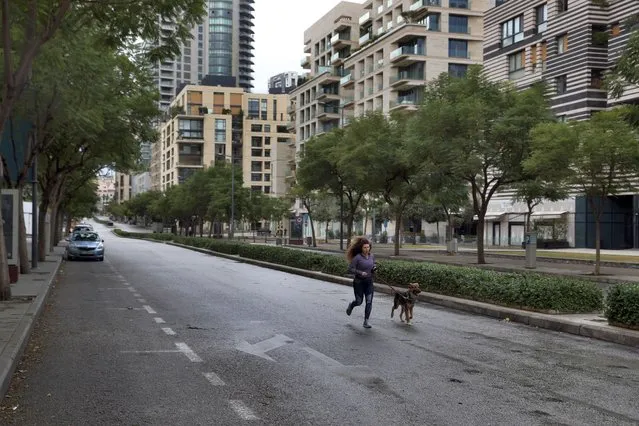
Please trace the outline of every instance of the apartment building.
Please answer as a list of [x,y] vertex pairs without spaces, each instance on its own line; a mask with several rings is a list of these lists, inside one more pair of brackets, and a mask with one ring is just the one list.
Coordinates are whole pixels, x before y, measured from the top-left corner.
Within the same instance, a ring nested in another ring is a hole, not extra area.
[[[159,108],[165,112],[182,84],[200,84],[207,75],[216,78],[234,77],[238,86],[250,90],[253,86],[253,43],[254,39],[253,22],[254,0],[218,0],[207,3],[207,16],[204,21],[191,29],[191,39],[184,44],[178,57],[156,63],[153,67],[154,80],[160,92]],[[170,37],[176,25],[169,20],[161,20],[162,37]]]
[[274,94],[291,93],[297,86],[300,75],[294,71],[288,71],[276,75],[269,78],[268,83],[268,94]]
[[482,63],[483,56],[483,13],[495,2],[487,0],[368,0],[363,6],[358,19],[359,30],[358,49],[344,60],[345,73],[340,83],[343,90],[344,107],[356,117],[373,110],[391,111],[416,109],[422,99],[422,93],[426,82],[436,78],[444,72],[459,76],[464,75],[469,65]]
[[[587,120],[594,112],[606,109],[623,102],[636,102],[639,98],[639,88],[630,86],[621,99],[610,98],[602,83],[606,71],[612,68],[620,56],[628,39],[630,29],[623,24],[626,19],[639,13],[639,2],[631,0],[611,0],[604,7],[596,5],[590,0],[509,0],[498,2],[497,6],[485,13],[485,31],[484,66],[488,77],[496,81],[509,80],[519,87],[524,88],[541,81],[547,83],[552,111],[562,120]],[[572,247],[594,247],[594,228],[591,215],[584,197],[572,197],[555,203],[547,202],[537,208],[533,215],[533,220],[562,227],[566,230],[563,236]],[[630,194],[607,201],[604,217],[602,245],[610,249],[639,247],[639,198]],[[495,195],[489,207],[485,238],[486,244],[495,245],[520,244],[527,210],[523,204],[513,202],[513,191],[503,191]]]
[[124,173],[116,172],[115,174],[114,193],[114,200],[119,204],[129,200],[132,198],[132,194],[131,175]]
[[170,186],[182,183],[198,170],[223,161],[230,161],[242,167],[244,184],[253,190],[282,197],[289,191],[286,176],[290,174],[289,160],[294,157],[295,137],[287,130],[289,95],[248,94],[242,88],[211,86],[188,85],[181,90],[171,105],[172,116],[168,116],[160,129],[160,138],[154,149],[151,171],[151,187],[164,190]]
[[332,130],[340,125],[341,115],[344,111],[341,107],[340,82],[343,71],[343,62],[357,46],[359,34],[358,18],[362,8],[362,4],[350,2],[341,2],[304,32],[304,54],[301,61],[302,68],[310,71],[308,75],[298,81],[298,86],[291,94],[293,104],[291,108],[291,124],[296,130],[298,150],[302,149],[304,142],[313,136]]

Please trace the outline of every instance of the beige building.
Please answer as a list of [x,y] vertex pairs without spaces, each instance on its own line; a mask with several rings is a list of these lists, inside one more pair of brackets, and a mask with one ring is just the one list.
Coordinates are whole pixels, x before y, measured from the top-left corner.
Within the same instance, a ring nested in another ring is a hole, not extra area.
[[389,111],[403,109],[414,109],[421,101],[421,96],[425,83],[445,72],[455,75],[463,75],[470,64],[481,64],[483,57],[483,13],[495,4],[494,0],[369,0],[361,4],[342,1],[304,33],[304,54],[301,65],[310,71],[306,81],[293,92],[292,115],[296,130],[298,150],[302,149],[303,143],[311,137],[348,123],[349,119],[374,110]]
[[122,173],[116,172],[115,177],[114,190],[115,188],[115,201],[120,204],[132,198],[131,175]]
[[182,183],[198,170],[221,161],[232,161],[242,167],[244,186],[268,194],[283,196],[289,191],[286,176],[290,174],[290,159],[294,157],[295,136],[288,131],[288,115],[289,95],[272,95],[245,93],[243,88],[194,85],[187,85],[173,100],[167,120],[161,125],[159,142],[155,144],[151,166],[151,188],[163,190],[170,186]]

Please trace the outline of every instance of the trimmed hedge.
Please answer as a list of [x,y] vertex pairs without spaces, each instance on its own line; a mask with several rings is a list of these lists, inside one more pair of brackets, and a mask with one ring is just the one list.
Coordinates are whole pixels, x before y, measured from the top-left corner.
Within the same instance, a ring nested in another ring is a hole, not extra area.
[[606,301],[606,316],[610,324],[622,326],[634,329],[639,329],[639,284],[620,284],[612,287],[609,291]]
[[[418,282],[424,291],[527,310],[557,313],[588,313],[603,310],[603,293],[594,282],[567,277],[552,276],[530,273],[504,273],[469,267],[463,267],[420,262],[411,262],[395,260],[380,260],[376,281],[396,286],[406,286],[411,282]],[[287,248],[262,245],[255,245],[242,242],[195,237],[186,237],[169,234],[146,234],[130,233],[115,229],[118,235],[126,237],[151,239],[174,242],[227,254],[340,276],[347,275],[347,263],[342,256],[309,252]]]
[[98,223],[105,225],[107,224],[107,221],[100,219],[96,216],[93,216],[93,220]]

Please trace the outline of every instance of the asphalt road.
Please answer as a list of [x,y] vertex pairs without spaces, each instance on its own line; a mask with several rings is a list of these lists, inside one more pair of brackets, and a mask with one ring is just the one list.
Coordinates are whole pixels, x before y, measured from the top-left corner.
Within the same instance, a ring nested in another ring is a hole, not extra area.
[[105,232],[106,262],[69,262],[30,347],[39,355],[21,365],[23,381],[12,390],[13,424],[36,425],[233,425],[247,423],[277,425],[535,425],[539,424],[610,425],[639,424],[639,353],[629,348],[452,311],[424,304],[415,307],[414,325],[408,326],[390,318],[391,298],[376,294],[370,330],[362,329],[362,306],[347,318],[345,309],[353,294],[350,288],[221,259],[158,243],[121,239]]

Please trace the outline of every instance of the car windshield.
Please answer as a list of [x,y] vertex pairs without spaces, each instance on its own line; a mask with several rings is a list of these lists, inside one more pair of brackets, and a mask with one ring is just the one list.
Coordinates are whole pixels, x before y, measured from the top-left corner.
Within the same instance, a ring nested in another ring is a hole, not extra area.
[[73,241],[98,241],[99,237],[97,233],[80,232],[73,235]]

